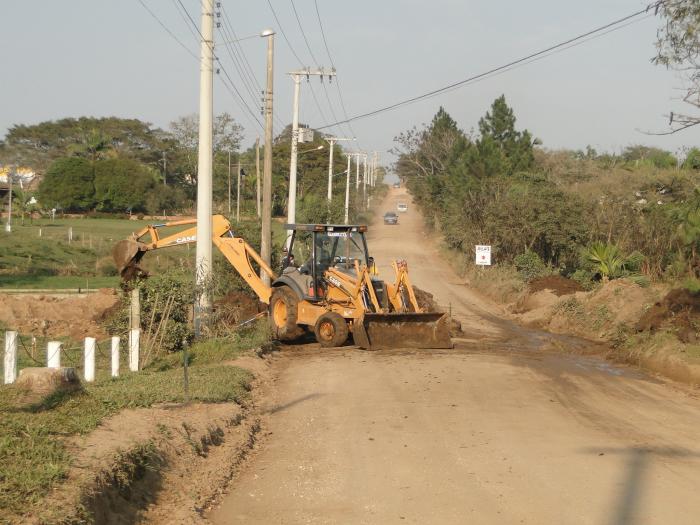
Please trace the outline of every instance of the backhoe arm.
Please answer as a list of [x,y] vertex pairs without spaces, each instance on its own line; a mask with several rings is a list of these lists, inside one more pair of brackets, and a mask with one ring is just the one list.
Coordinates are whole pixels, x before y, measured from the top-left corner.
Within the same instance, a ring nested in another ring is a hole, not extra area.
[[[117,268],[124,279],[131,274],[130,269],[135,268],[145,253],[149,251],[196,242],[197,236],[196,218],[150,225],[134,233],[128,239],[118,242],[112,252]],[[268,275],[272,282],[277,276],[254,249],[244,239],[235,236],[227,219],[220,215],[213,215],[212,220],[212,241],[239,274],[253,290],[263,303],[269,304],[271,293],[271,288],[265,284],[253,267],[252,261],[258,264],[264,273]],[[195,226],[161,238],[159,229],[187,225],[191,224]]]

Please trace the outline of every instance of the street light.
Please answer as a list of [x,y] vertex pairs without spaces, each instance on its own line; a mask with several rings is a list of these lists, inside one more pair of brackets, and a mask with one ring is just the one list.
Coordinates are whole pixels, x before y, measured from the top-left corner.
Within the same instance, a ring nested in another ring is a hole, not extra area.
[[324,145],[320,145],[320,146],[299,152],[297,155],[298,156],[311,152],[316,151],[322,150],[324,149]]

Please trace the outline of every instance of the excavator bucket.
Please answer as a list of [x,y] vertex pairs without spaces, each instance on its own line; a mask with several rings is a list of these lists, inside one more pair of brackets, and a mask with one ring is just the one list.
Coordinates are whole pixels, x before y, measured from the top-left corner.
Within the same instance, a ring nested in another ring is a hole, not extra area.
[[127,280],[138,270],[138,263],[143,256],[145,252],[140,243],[133,240],[129,239],[120,241],[113,247],[112,254],[115,264],[119,272],[123,279]]
[[353,337],[356,344],[364,349],[373,350],[385,348],[424,348],[428,349],[453,348],[450,336],[448,315],[443,313],[365,313],[364,317],[358,320],[353,326]]

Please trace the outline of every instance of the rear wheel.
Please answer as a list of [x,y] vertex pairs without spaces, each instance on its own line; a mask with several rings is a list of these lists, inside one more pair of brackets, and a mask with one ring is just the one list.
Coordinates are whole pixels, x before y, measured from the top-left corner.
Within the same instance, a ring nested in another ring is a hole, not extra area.
[[303,333],[303,329],[297,323],[298,304],[299,299],[294,291],[287,286],[282,286],[273,289],[270,304],[270,319],[273,331],[276,338],[282,341],[291,341],[300,337]]
[[349,332],[346,320],[341,316],[334,312],[328,312],[321,315],[318,319],[314,328],[314,332],[316,339],[322,347],[337,347],[341,346],[347,341]]

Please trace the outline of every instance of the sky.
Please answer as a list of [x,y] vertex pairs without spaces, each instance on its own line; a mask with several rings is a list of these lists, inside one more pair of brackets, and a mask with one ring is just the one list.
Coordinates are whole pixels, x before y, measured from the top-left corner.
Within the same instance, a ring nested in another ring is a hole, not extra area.
[[[334,66],[348,116],[361,114],[478,74],[635,12],[647,4],[638,0],[422,0],[356,0],[352,2],[317,0],[331,60],[327,54],[313,0],[269,0],[278,17],[278,25],[266,0],[221,0],[223,29],[215,30],[216,52],[221,62],[220,78],[228,74],[242,95],[249,110],[215,78],[215,112],[229,111],[245,128],[244,146],[250,145],[261,132],[258,95],[265,81],[266,40],[257,36],[265,27],[276,29],[274,101],[276,132],[291,121],[293,82],[287,73],[302,66]],[[0,51],[0,136],[14,124],[31,124],[64,117],[115,116],[142,119],[164,129],[179,116],[197,112],[199,91],[198,36],[179,7],[180,1],[194,21],[200,24],[200,3],[196,0],[141,0],[185,47],[181,46],[137,0],[35,0],[31,2],[0,0],[3,41]],[[472,130],[497,96],[504,95],[516,114],[518,128],[528,128],[548,149],[594,147],[599,151],[617,152],[631,144],[647,144],[678,152],[681,148],[700,145],[700,126],[668,137],[647,134],[667,130],[669,111],[682,112],[691,108],[679,100],[684,82],[673,72],[651,63],[659,19],[652,14],[633,24],[535,62],[419,103],[329,129],[338,136],[357,136],[353,147],[379,152],[384,163],[390,162],[394,136],[404,130],[428,122],[442,105],[465,131]],[[313,78],[301,88],[301,121],[315,128],[345,117],[337,86]],[[224,41],[232,38],[231,28],[241,40],[238,44],[251,70],[244,83]],[[303,34],[291,6],[296,6]]]

